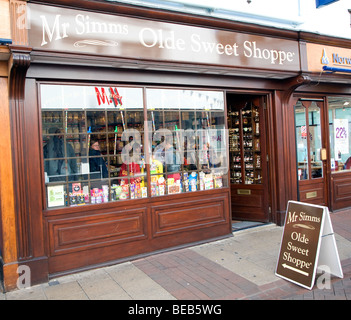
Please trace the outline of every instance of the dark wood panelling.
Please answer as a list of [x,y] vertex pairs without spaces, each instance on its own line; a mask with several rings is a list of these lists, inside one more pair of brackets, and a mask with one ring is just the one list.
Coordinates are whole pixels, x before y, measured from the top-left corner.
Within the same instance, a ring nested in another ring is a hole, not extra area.
[[[236,185],[231,185],[231,192],[232,214],[236,219],[241,220],[261,221],[264,222],[268,221],[268,204],[266,203],[264,191],[261,186],[257,185],[245,186],[240,187]],[[240,190],[245,190],[251,194],[240,194]]]
[[145,239],[137,241],[129,241],[108,246],[102,246],[81,251],[74,252],[62,255],[51,256],[48,261],[49,265],[49,271],[50,277],[55,277],[71,273],[98,267],[111,265],[144,257],[153,253],[163,252],[169,250],[173,250],[177,248],[202,243],[221,238],[231,236],[231,225],[222,223],[220,224],[215,224],[210,228],[189,229],[186,233],[177,233],[151,239]]
[[113,211],[111,207],[93,211],[87,214],[74,212],[70,214],[47,215],[46,220],[49,242],[49,275],[56,275],[64,274],[97,266],[106,265],[121,261],[130,260],[133,256],[144,255],[157,250],[163,250],[196,242],[231,235],[231,221],[229,215],[229,188],[208,191],[189,193],[185,198],[183,194],[155,198],[151,198],[143,207],[137,208],[130,204],[125,204],[122,209]]
[[174,206],[170,206],[166,204],[151,207],[153,231],[152,236],[154,237],[186,231],[188,229],[194,229],[204,227],[210,227],[214,224],[222,223],[228,221],[225,215],[226,210],[226,202],[228,201],[227,197],[216,197],[208,200],[196,201],[190,201],[182,202]]
[[257,194],[243,195],[233,194],[231,198],[233,203],[234,202],[237,206],[238,205],[245,207],[256,208],[261,208],[263,204],[263,200],[262,198],[263,196],[261,191],[259,190],[258,189]]
[[101,246],[111,245],[117,242],[130,241],[146,238],[147,231],[146,220],[147,216],[145,207],[140,209],[128,210],[86,217],[79,217],[67,218],[67,217],[48,219],[48,229],[50,241],[50,255],[62,254],[75,251],[88,250],[94,247]]
[[351,173],[349,172],[342,172],[344,173],[333,174],[331,179],[332,201],[332,210],[338,210],[346,207],[350,207],[351,205]]
[[327,205],[325,194],[326,190],[325,189],[325,184],[323,180],[319,179],[318,180],[318,181],[311,182],[311,181],[304,183],[304,181],[300,181],[299,186],[299,201],[313,204],[322,205]]

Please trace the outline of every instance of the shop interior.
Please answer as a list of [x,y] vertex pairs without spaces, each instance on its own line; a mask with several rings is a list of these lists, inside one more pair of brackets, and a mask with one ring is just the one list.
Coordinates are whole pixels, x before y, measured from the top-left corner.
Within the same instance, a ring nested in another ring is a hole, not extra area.
[[229,141],[229,157],[230,179],[232,206],[232,217],[233,221],[245,221],[251,224],[267,222],[268,213],[267,168],[266,160],[265,111],[264,107],[265,103],[265,97],[256,95],[231,94],[227,94],[227,117]]

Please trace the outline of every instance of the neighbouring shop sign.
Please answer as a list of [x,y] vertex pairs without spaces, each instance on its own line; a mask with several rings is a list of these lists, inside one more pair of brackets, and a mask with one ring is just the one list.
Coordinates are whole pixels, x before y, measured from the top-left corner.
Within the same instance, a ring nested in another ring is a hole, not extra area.
[[321,271],[323,270],[341,278],[343,274],[341,266],[328,208],[323,206],[314,205],[295,201],[289,201],[287,208],[284,230],[281,245],[280,252],[276,269],[276,275],[308,289],[312,289],[315,279],[317,269]]
[[290,71],[298,71],[300,65],[298,43],[295,41],[213,29],[208,28],[153,21],[108,14],[97,13],[28,3],[28,15],[29,43],[34,49],[61,52],[70,52],[148,60],[208,64],[213,65],[242,67]]
[[326,72],[351,73],[351,49],[343,48],[339,47],[329,46],[318,44],[306,43],[307,59],[307,71],[314,72],[320,72],[324,71]]

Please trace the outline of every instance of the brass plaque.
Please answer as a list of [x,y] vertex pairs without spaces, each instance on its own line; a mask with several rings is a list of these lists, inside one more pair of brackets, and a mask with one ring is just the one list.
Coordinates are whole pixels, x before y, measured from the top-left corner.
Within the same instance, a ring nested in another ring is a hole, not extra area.
[[310,192],[306,193],[306,199],[308,199],[312,198],[317,197],[317,191],[312,191],[314,192]]
[[237,194],[242,195],[249,195],[251,194],[251,190],[249,189],[237,189]]
[[321,148],[320,151],[320,159],[324,161],[325,160],[327,160],[327,152],[326,148]]

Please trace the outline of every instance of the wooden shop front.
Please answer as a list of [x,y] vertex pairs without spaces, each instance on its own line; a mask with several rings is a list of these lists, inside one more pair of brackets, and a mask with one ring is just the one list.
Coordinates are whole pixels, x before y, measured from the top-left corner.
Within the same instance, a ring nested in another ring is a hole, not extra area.
[[56,0],[49,3],[42,1],[30,1],[25,5],[31,10],[27,22],[30,27],[21,30],[26,44],[11,46],[12,64],[10,79],[10,93],[17,232],[17,260],[4,263],[4,274],[13,274],[4,279],[6,288],[14,287],[15,272],[9,265],[28,265],[31,270],[32,284],[46,281],[50,278],[76,271],[128,260],[141,255],[231,235],[231,219],[283,223],[286,202],[291,198],[294,177],[289,174],[291,160],[286,149],[289,134],[284,130],[287,120],[285,112],[292,91],[305,80],[300,74],[300,57],[297,33],[222,20],[100,1],[74,1]]
[[289,127],[290,132],[293,132],[291,142],[292,157],[296,157],[296,166],[292,167],[291,174],[297,177],[296,181],[297,199],[301,201],[328,206],[331,211],[335,211],[350,207],[351,201],[350,138],[350,114],[351,92],[350,88],[351,78],[350,74],[351,70],[350,59],[351,55],[350,40],[344,39],[336,39],[320,36],[313,36],[306,34],[301,42],[302,52],[301,58],[302,64],[302,70],[311,80],[310,84],[298,88],[292,96],[288,110],[291,121]]

